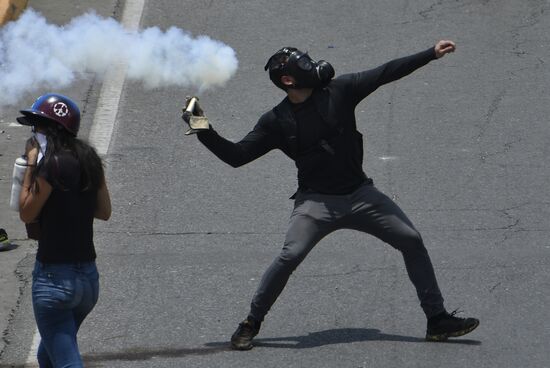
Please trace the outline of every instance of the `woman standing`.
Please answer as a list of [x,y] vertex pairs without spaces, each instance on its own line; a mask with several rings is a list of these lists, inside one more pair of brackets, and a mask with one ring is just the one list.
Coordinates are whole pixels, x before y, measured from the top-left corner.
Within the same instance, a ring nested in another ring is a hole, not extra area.
[[95,262],[96,255],[93,240],[93,218],[108,220],[111,214],[111,203],[101,160],[93,148],[76,137],[80,126],[80,112],[73,100],[58,94],[47,94],[38,98],[30,109],[20,111],[24,115],[17,119],[19,123],[31,126],[34,134],[28,141],[25,149],[28,163],[19,200],[21,220],[27,224],[36,223],[38,230],[38,249],[33,273],[32,298],[35,317],[41,339],[38,351],[38,360],[40,367],[83,367],[77,343],[77,333],[80,325],[96,304],[98,297],[99,278]]

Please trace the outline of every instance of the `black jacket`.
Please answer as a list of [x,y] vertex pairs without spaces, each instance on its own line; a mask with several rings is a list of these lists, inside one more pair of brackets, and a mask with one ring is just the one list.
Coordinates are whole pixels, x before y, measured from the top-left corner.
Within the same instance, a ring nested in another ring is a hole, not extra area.
[[[346,135],[356,143],[361,145],[361,149],[357,153],[358,164],[362,165],[362,142],[360,133],[356,130],[355,108],[361,101],[380,86],[401,78],[409,74],[436,58],[433,47],[420,53],[393,60],[374,69],[361,72],[342,75],[332,80],[327,87],[315,90],[310,98],[314,100],[317,110],[325,123],[334,128],[338,134]],[[287,96],[283,101],[271,110],[262,115],[254,128],[240,141],[235,143],[227,140],[213,130],[198,133],[199,140],[221,160],[234,167],[238,167],[250,162],[274,149],[279,149],[296,162],[300,172],[298,152],[297,126],[293,115],[291,103]]]

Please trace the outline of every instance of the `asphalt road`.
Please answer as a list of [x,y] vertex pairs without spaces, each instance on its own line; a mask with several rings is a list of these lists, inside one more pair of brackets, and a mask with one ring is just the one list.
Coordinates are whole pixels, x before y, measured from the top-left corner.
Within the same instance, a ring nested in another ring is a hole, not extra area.
[[[114,211],[111,221],[97,226],[96,239],[102,286],[99,304],[84,325],[78,340],[88,367],[549,367],[550,330],[547,325],[550,250],[549,231],[550,129],[548,121],[550,2],[546,0],[409,1],[405,0],[365,1],[246,1],[232,2],[147,0],[141,26],[179,27],[223,41],[235,49],[240,63],[236,76],[224,87],[206,92],[200,98],[207,115],[221,134],[237,141],[252,128],[260,114],[274,106],[283,97],[263,71],[266,58],[281,46],[294,45],[334,64],[337,74],[371,68],[394,58],[426,49],[440,39],[453,39],[458,45],[456,53],[432,63],[408,77],[381,88],[356,108],[358,124],[366,138],[364,168],[380,190],[395,198],[421,232],[430,253],[449,311],[457,308],[481,319],[481,326],[469,336],[446,343],[424,343],[425,322],[399,253],[373,238],[357,232],[340,231],[324,239],[297,270],[263,325],[256,348],[246,353],[228,350],[228,338],[246,313],[260,276],[281,248],[292,203],[288,198],[296,187],[294,163],[276,151],[240,169],[231,168],[214,157],[193,137],[186,137],[179,116],[183,98],[192,91],[173,88],[145,90],[137,83],[125,83],[115,131],[106,160]],[[22,287],[23,299],[6,335],[10,342],[0,358],[1,365],[22,364],[28,354],[34,328],[27,287]],[[100,82],[89,80],[72,91],[90,102],[84,120],[91,122]],[[103,0],[101,11],[120,16],[121,3]],[[67,8],[67,20],[81,10],[76,2],[60,1]],[[42,6],[45,16],[64,22],[52,7]],[[31,258],[19,266],[19,272],[30,273]]]

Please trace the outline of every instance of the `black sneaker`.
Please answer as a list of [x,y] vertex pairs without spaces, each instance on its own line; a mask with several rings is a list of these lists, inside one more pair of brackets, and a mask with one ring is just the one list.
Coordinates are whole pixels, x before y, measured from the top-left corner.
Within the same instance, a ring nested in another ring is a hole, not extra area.
[[248,350],[253,349],[252,340],[258,333],[260,329],[261,322],[256,321],[250,318],[247,318],[239,324],[238,328],[234,333],[231,338],[231,347],[236,350]]
[[456,337],[464,335],[474,330],[479,324],[479,320],[474,318],[461,318],[454,316],[458,313],[456,310],[451,313],[444,312],[429,319],[427,324],[426,341],[445,341],[450,337]]

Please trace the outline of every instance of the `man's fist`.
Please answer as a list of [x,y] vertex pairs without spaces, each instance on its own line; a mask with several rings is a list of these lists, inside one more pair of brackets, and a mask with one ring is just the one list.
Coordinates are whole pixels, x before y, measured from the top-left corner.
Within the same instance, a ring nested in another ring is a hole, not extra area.
[[442,58],[445,54],[450,53],[455,51],[456,47],[455,43],[453,41],[447,40],[440,40],[435,46],[435,53],[437,58]]

